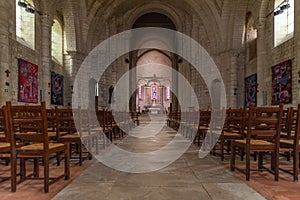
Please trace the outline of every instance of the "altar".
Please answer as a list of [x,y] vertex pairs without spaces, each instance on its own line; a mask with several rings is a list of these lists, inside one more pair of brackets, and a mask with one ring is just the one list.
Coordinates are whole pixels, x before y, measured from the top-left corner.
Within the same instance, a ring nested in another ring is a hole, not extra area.
[[157,105],[152,105],[152,106],[148,108],[150,114],[160,114],[164,113],[164,109],[162,105],[156,104]]

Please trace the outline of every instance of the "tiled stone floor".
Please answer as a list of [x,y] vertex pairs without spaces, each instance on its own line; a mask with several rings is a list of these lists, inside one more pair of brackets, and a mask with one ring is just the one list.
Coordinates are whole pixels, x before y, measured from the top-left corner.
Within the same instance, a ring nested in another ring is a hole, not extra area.
[[[10,190],[10,179],[0,183],[0,199],[3,200],[46,200],[51,199],[60,191],[69,184],[77,177],[86,169],[92,164],[86,162],[82,167],[77,164],[73,163],[71,164],[70,179],[68,180],[60,179],[55,183],[50,186],[49,193],[43,193],[43,180],[26,180],[21,183],[17,184],[17,191],[13,193]],[[56,174],[60,174],[63,169],[63,163],[59,168],[55,164],[51,165],[50,176],[54,178]],[[0,177],[7,176],[10,174],[10,166],[3,166],[1,163],[0,168]],[[32,165],[28,162],[27,167],[28,171],[32,170]],[[44,174],[43,173],[42,169],[44,168],[40,167],[40,175]]]
[[[105,199],[109,200],[122,199],[138,199],[173,199],[230,199],[264,199],[263,197],[248,186],[244,182],[237,178],[213,158],[209,156],[204,159],[199,159],[197,155],[197,147],[191,146],[180,158],[170,165],[164,168],[154,172],[144,173],[139,174],[122,172],[109,168],[100,163],[95,163],[53,198],[56,200],[87,199]],[[169,143],[176,133],[169,128],[165,126],[160,133],[153,137],[140,139],[131,137],[124,139],[118,146],[126,150],[133,152],[148,152],[153,151]],[[162,122],[157,121],[158,125]]]

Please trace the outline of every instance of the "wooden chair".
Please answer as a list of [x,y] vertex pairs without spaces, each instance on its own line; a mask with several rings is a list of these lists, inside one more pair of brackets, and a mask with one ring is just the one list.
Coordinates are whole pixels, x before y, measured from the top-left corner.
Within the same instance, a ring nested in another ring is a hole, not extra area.
[[109,146],[111,143],[113,139],[113,132],[112,127],[108,124],[107,119],[107,115],[108,115],[106,110],[98,110],[97,112],[97,116],[101,130],[104,134],[103,137],[105,134],[104,142],[105,140],[105,146]]
[[[86,150],[85,145],[87,146],[91,137],[90,136],[90,132],[85,130],[84,125],[85,125],[82,120],[83,119],[83,115],[81,109],[61,108],[56,108],[57,124],[57,141],[68,145],[70,150],[70,151],[69,155],[71,159],[73,154],[78,154],[79,165],[81,166],[84,158],[85,159],[86,158],[91,159],[91,154]],[[78,129],[80,130],[77,130],[76,124],[74,120],[75,120],[76,117]],[[76,151],[71,151],[74,149]],[[67,132],[67,134],[64,133]]]
[[[8,131],[11,137],[11,171],[12,191],[15,192],[17,183],[17,158],[20,158],[20,166],[21,182],[29,178],[40,179],[44,179],[44,192],[49,192],[49,185],[64,177],[66,181],[70,176],[70,170],[68,146],[62,143],[49,142],[48,128],[45,103],[44,102],[39,106],[12,106],[10,102],[6,102],[7,109]],[[64,171],[59,177],[50,177],[49,173],[50,169],[50,156],[59,152],[65,153],[65,160]],[[26,175],[26,159],[35,159],[35,164],[34,177]],[[40,178],[38,172],[38,164],[37,159],[42,159],[44,167],[44,176]],[[19,147],[19,143],[23,143],[25,144]]]
[[[1,159],[5,159],[5,164],[8,165],[9,163],[10,158],[12,154],[11,153],[10,138],[9,133],[6,129],[7,126],[8,128],[7,114],[6,108],[4,105],[1,109],[0,107],[0,129],[1,133],[0,142],[0,157]],[[6,180],[10,179],[11,176],[9,175],[7,176],[1,176],[0,182],[6,181]]]
[[[247,127],[247,134],[245,139],[235,140],[232,141],[231,152],[231,171],[234,171],[236,169],[246,174],[246,180],[249,181],[250,179],[250,170],[254,170],[250,168],[250,155],[255,152],[259,153],[258,170],[267,170],[274,174],[275,181],[278,181],[279,175],[279,144],[281,127],[283,111],[283,106],[282,104],[277,107],[255,107],[252,105],[250,105],[249,113],[249,117]],[[235,166],[235,160],[236,148],[244,150],[246,154],[246,169],[243,170]],[[271,162],[271,168],[269,169],[263,166],[263,153],[271,153],[272,157]]]
[[[220,147],[220,153],[221,159],[223,162],[224,158],[224,150],[226,150],[228,155],[230,150],[231,142],[232,140],[243,139],[244,137],[244,109],[232,109],[230,108],[226,110],[226,117],[224,126],[219,139]],[[224,148],[227,147],[226,149]]]
[[299,160],[300,146],[299,142],[300,126],[300,104],[298,104],[298,107],[296,111],[293,107],[292,109],[292,107],[288,109],[287,121],[286,126],[286,130],[287,134],[280,138],[280,152],[288,153],[288,154],[292,153],[293,157],[293,166],[292,170],[285,169],[281,167],[280,168],[281,171],[288,173],[292,175],[294,181],[298,181],[299,167]]
[[200,114],[199,121],[197,127],[197,132],[196,136],[194,140],[194,143],[197,143],[198,146],[200,146],[200,142],[204,139],[210,123],[211,117],[211,111],[209,110],[199,110]]
[[199,115],[199,111],[192,111],[188,113],[187,120],[184,126],[183,130],[185,135],[192,141],[194,141],[196,136],[197,136],[198,131]]

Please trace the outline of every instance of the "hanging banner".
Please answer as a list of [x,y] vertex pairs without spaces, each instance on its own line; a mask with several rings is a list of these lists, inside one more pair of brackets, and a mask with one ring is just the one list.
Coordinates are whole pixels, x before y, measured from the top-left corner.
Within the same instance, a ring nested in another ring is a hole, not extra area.
[[287,61],[283,62],[272,67],[272,105],[276,105],[280,103],[291,103],[292,97],[292,72],[291,59]]
[[51,104],[56,105],[63,105],[63,76],[54,72],[51,72]]
[[18,100],[19,102],[34,103],[38,103],[38,66],[22,59],[18,59],[19,69],[19,81]]

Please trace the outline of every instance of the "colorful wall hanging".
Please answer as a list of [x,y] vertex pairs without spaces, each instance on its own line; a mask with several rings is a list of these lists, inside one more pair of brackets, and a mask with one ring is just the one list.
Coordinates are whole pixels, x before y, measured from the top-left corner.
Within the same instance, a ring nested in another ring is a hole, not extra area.
[[63,105],[63,76],[54,72],[52,72],[51,75],[51,104],[56,105]]
[[38,103],[38,66],[22,59],[18,59],[19,69],[19,83],[18,100],[19,102],[34,103]]
[[292,78],[292,72],[291,59],[287,61],[283,62],[272,67],[272,105],[276,105],[280,103],[290,103],[292,99],[292,82],[291,84]]
[[257,105],[257,74],[253,74],[245,78],[245,107],[249,107],[251,103],[252,104]]

